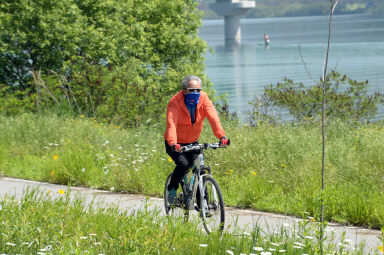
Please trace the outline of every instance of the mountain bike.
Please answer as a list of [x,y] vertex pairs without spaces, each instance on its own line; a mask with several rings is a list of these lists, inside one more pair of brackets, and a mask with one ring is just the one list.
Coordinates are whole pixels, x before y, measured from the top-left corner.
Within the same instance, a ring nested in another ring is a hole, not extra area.
[[[164,202],[166,214],[170,216],[182,218],[187,222],[191,212],[197,212],[197,214],[201,219],[207,233],[216,232],[222,233],[224,227],[225,217],[223,197],[220,188],[218,184],[211,174],[211,168],[204,165],[204,161],[203,150],[209,149],[226,148],[226,146],[222,146],[218,143],[206,144],[187,145],[182,147],[182,151],[185,152],[195,150],[199,152],[188,172],[182,179],[180,183],[180,187],[177,191],[176,199],[175,203],[171,205],[168,200],[168,187],[172,174],[169,175],[166,180],[164,192]],[[191,177],[187,178],[189,174]]]

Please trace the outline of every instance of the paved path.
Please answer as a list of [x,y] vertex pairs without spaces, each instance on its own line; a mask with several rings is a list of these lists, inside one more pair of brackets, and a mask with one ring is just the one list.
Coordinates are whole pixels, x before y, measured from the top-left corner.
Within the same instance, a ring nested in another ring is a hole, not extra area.
[[[242,210],[230,207],[226,207],[226,224],[225,228],[230,231],[241,234],[248,231],[250,232],[253,226],[257,223],[265,233],[269,233],[280,230],[284,226],[292,226],[298,222],[298,218],[287,216],[250,210]],[[117,204],[119,207],[128,211],[138,210],[144,207],[146,200],[151,210],[158,210],[163,214],[165,214],[163,207],[163,199],[150,197],[148,200],[145,196],[133,194],[124,194],[86,188],[71,187],[71,196],[79,195],[84,196],[86,203],[93,201],[109,204]],[[22,195],[24,190],[28,187],[38,187],[42,191],[48,193],[47,191],[50,190],[52,194],[57,194],[60,189],[65,191],[69,188],[66,186],[47,183],[10,178],[0,178],[0,199],[6,195],[9,196],[15,195],[19,199]],[[358,227],[348,227],[337,224],[328,224],[329,229],[335,232],[336,237],[340,238],[344,230],[346,234],[345,238],[355,243],[366,242],[366,253],[377,251],[380,244],[378,237],[381,235],[380,231],[366,229]]]

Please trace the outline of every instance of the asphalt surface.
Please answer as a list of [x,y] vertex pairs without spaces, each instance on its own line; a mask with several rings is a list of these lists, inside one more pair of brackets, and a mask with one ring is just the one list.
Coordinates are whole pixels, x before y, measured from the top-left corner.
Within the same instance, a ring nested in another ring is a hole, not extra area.
[[[255,225],[259,226],[264,233],[268,233],[279,232],[282,227],[292,229],[292,226],[296,226],[301,219],[294,217],[251,210],[245,210],[229,207],[225,207],[225,229],[235,234],[242,235],[252,231]],[[151,210],[158,210],[161,214],[165,214],[163,199],[152,197],[148,198],[142,195],[117,193],[87,188],[70,187],[70,196],[74,197],[78,195],[84,197],[86,203],[97,202],[107,205],[117,205],[122,209],[131,212],[143,209],[145,205]],[[365,252],[366,254],[378,251],[378,246],[382,245],[379,239],[381,232],[377,230],[372,230],[359,227],[344,226],[339,224],[335,224],[329,223],[325,234],[329,236],[333,232],[336,237],[334,242],[339,243],[344,231],[345,235],[346,244],[351,247],[358,243],[365,242],[366,247]],[[66,186],[53,184],[12,178],[0,177],[0,200],[5,196],[14,196],[19,200],[27,188],[37,188],[46,194],[49,193],[51,197],[60,196],[59,190],[63,190],[67,193],[68,187]]]

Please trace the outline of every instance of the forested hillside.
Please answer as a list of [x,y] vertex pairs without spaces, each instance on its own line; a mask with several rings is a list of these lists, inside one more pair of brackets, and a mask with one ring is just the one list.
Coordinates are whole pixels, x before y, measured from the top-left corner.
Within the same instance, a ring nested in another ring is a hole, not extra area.
[[[321,0],[323,1],[313,0],[257,0],[256,3],[256,8],[248,12],[245,17],[250,18],[273,17],[296,16],[300,16],[323,15],[323,11],[328,5],[329,0]],[[359,14],[363,13],[384,14],[384,1],[380,0],[344,0],[340,1],[335,11],[336,14]],[[215,0],[203,0],[198,7],[204,11],[204,18],[208,19],[211,18],[220,18],[219,16],[209,9],[208,4],[216,2]]]

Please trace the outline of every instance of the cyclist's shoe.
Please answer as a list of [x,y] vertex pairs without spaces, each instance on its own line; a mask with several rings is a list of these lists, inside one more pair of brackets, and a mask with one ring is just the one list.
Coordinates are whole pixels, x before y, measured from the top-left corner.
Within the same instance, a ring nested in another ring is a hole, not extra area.
[[177,201],[176,193],[176,189],[173,188],[169,190],[168,193],[168,203],[171,205],[175,205]]

